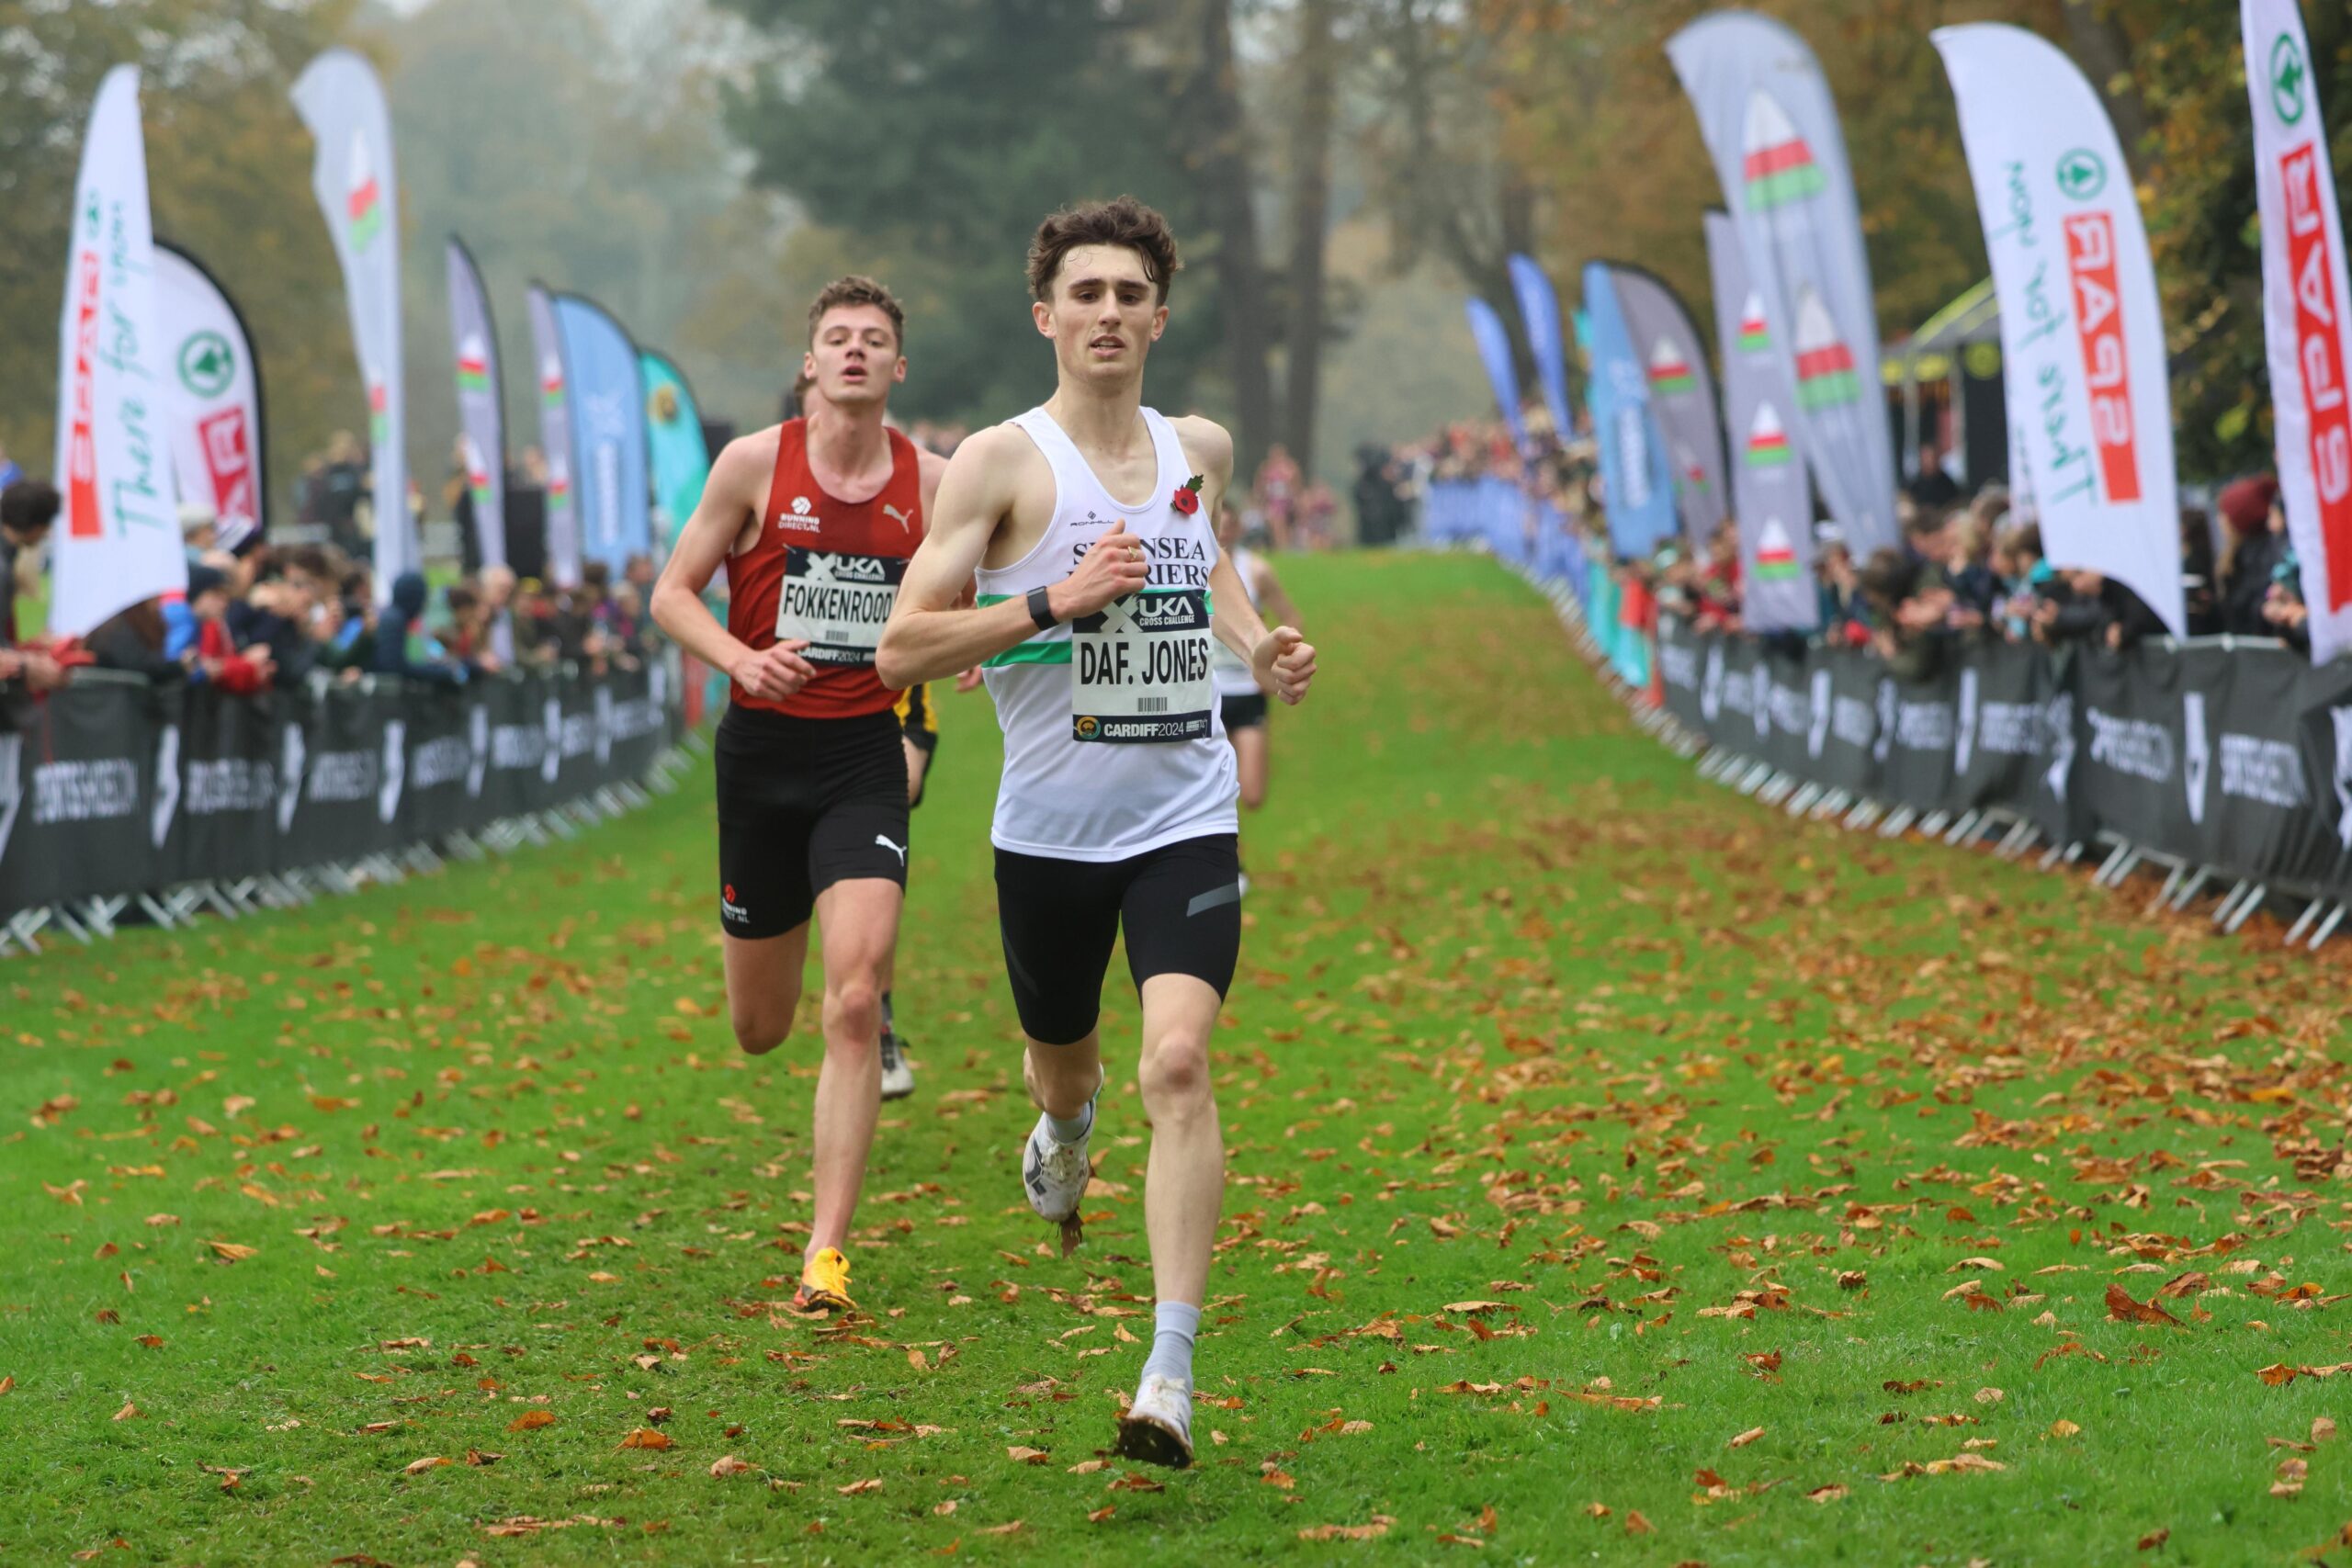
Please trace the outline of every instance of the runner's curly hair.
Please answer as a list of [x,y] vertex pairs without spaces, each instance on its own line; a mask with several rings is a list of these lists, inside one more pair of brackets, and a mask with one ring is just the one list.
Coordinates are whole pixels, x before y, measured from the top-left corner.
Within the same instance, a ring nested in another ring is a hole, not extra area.
[[1165,304],[1174,275],[1182,268],[1176,240],[1163,215],[1129,194],[1110,200],[1076,203],[1055,211],[1041,222],[1027,253],[1027,278],[1035,299],[1047,300],[1062,261],[1069,251],[1081,245],[1113,245],[1133,249],[1143,257],[1147,276],[1156,285],[1159,303]]
[[824,315],[833,309],[850,306],[872,306],[879,309],[889,318],[901,352],[904,345],[904,310],[888,287],[865,275],[847,275],[826,285],[815,298],[808,311],[808,333],[812,344]]

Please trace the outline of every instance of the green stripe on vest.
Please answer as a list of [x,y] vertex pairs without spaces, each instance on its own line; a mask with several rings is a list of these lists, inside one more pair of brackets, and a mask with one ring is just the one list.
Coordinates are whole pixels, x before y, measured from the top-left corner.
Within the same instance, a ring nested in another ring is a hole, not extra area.
[[[1071,644],[1067,636],[1054,637],[1048,633],[1041,632],[1026,641],[985,660],[980,668],[987,669],[1025,665],[1068,665],[1072,661]],[[977,607],[983,608],[1010,601],[1014,595],[983,593],[977,596]],[[1208,601],[1213,614],[1213,597],[1204,592],[1204,600]],[[1146,592],[1174,592],[1166,590],[1145,590]]]

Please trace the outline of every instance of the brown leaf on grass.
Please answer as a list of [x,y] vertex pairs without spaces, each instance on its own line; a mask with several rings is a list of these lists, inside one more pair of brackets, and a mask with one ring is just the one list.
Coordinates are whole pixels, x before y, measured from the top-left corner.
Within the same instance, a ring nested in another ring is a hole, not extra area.
[[1907,1461],[1899,1470],[1883,1474],[1882,1479],[1889,1482],[1918,1475],[1939,1475],[1958,1472],[1997,1472],[2007,1468],[2003,1462],[1988,1459],[1978,1453],[1964,1452],[1950,1459],[1939,1459],[1921,1463]]
[[1352,1526],[1326,1524],[1297,1530],[1298,1539],[1307,1541],[1363,1540],[1378,1539],[1385,1535],[1396,1521],[1392,1517],[1375,1514],[1369,1524]]
[[220,1259],[232,1263],[250,1258],[257,1254],[258,1248],[250,1246],[212,1238],[207,1242],[208,1247]]
[[2209,1276],[2201,1271],[2191,1270],[2177,1276],[2157,1290],[2153,1299],[2185,1296],[2206,1289],[2210,1283]]
[[1089,1512],[1086,1517],[1089,1523],[1101,1523],[1114,1517],[1116,1511],[1116,1505],[1107,1505],[1102,1507]]
[[510,1423],[507,1429],[512,1432],[522,1432],[544,1427],[554,1424],[556,1417],[550,1411],[539,1409],[526,1412]]
[[2003,1264],[1989,1257],[1973,1257],[1963,1258],[1948,1267],[1946,1272],[1956,1272],[1964,1270],[2006,1271]]
[[1809,1501],[1817,1504],[1824,1504],[1845,1498],[1849,1494],[1849,1489],[1841,1483],[1830,1483],[1813,1489],[1804,1495]]
[[639,1427],[632,1430],[623,1438],[618,1446],[623,1449],[665,1450],[673,1446],[673,1440],[666,1434],[650,1427]]
[[1483,1550],[1486,1542],[1475,1537],[1449,1531],[1436,1534],[1434,1539],[1437,1543],[1464,1546],[1476,1550]]
[[[1019,1532],[1024,1528],[1023,1521],[1016,1519],[1001,1525],[978,1529],[975,1533],[981,1535],[997,1536],[1010,1536]],[[952,1499],[949,1507],[953,1506]]]
[[2278,1478],[2269,1488],[2270,1495],[2278,1497],[2291,1498],[2300,1495],[2308,1475],[2308,1461],[2300,1458],[2290,1458],[2280,1461],[2277,1469]]
[[1130,1472],[1106,1485],[1106,1491],[1113,1492],[1161,1493],[1167,1489],[1165,1484],[1136,1472]]
[[495,1464],[503,1457],[502,1453],[490,1452],[469,1447],[465,1458],[466,1464],[471,1467],[485,1468]]
[[1638,1510],[1628,1510],[1624,1521],[1624,1529],[1629,1534],[1645,1534],[1654,1532],[1654,1528]]
[[1017,1463],[1041,1465],[1048,1462],[1050,1459],[1049,1451],[1042,1449],[1017,1445],[1007,1447],[1006,1451],[1008,1459]]
[[164,1348],[166,1343],[161,1337],[150,1334],[137,1337],[136,1343],[152,1349],[159,1349]]
[[2136,1301],[2118,1284],[2111,1282],[2106,1287],[2105,1299],[2109,1320],[2158,1325],[2186,1326],[2176,1316],[2151,1302],[2144,1303]]
[[1743,1431],[1730,1439],[1727,1446],[1734,1449],[1745,1447],[1759,1438],[1767,1429],[1761,1426]]
[[1776,1349],[1769,1352],[1743,1353],[1742,1358],[1761,1375],[1770,1376],[1778,1372],[1782,1365],[1782,1353]]
[[1085,1475],[1098,1472],[1108,1467],[1108,1461],[1098,1458],[1083,1461],[1068,1468],[1067,1473]]
[[1611,1511],[1606,1505],[1595,1501],[1585,1506],[1584,1511],[1589,1517],[1597,1520],[1608,1517]]
[[1975,1402],[1981,1404],[1990,1404],[2002,1403],[2006,1397],[2005,1391],[1996,1387],[1984,1387],[1978,1390],[1973,1396]]
[[924,1350],[919,1348],[910,1348],[905,1354],[909,1366],[919,1371],[930,1371],[932,1369]]
[[1261,1483],[1286,1491],[1294,1489],[1295,1485],[1295,1478],[1280,1468],[1275,1461],[1270,1460],[1261,1462]]
[[[2313,1417],[2310,1431],[2310,1440],[2315,1445],[2332,1440],[2337,1434],[2337,1425],[2334,1419],[2326,1416]],[[5,1388],[0,1388],[0,1392],[5,1392]]]
[[1447,1313],[1472,1315],[1504,1310],[1507,1303],[1497,1301],[1470,1300],[1445,1304],[1442,1310]]
[[13,1391],[16,1383],[12,1374],[5,1376],[0,1376],[0,1395],[4,1395]]
[[722,1479],[754,1472],[758,1467],[733,1455],[727,1455],[714,1461],[708,1470],[712,1477]]
[[2264,1367],[2258,1370],[2256,1374],[2266,1385],[2276,1387],[2290,1382],[2297,1375],[2297,1371],[2293,1366],[2281,1362]]
[[81,1192],[88,1186],[86,1180],[77,1179],[65,1187],[60,1188],[44,1180],[41,1185],[51,1197],[62,1202],[75,1206],[83,1206]]
[[141,1418],[142,1415],[133,1402],[128,1401],[110,1419],[119,1422],[132,1419]]
[[1862,1290],[1867,1284],[1867,1273],[1862,1270],[1848,1270],[1838,1273],[1837,1282],[1841,1290],[1850,1292]]
[[2169,1538],[2170,1531],[2168,1527],[2163,1527],[2141,1536],[2137,1542],[2137,1549],[2143,1551],[2151,1551],[2163,1546]]
[[453,1462],[444,1456],[429,1456],[414,1461],[403,1467],[402,1474],[414,1475],[434,1469],[449,1465]]
[[855,1495],[872,1493],[881,1489],[883,1483],[880,1478],[868,1478],[847,1485],[835,1488],[838,1494],[843,1495]]
[[2083,1429],[2076,1424],[2063,1417],[2052,1423],[2048,1431],[2052,1437],[2063,1438],[2076,1435]]

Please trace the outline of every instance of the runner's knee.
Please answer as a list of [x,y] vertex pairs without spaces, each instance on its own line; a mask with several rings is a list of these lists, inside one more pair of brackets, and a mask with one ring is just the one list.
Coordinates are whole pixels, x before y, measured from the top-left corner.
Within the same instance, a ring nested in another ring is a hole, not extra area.
[[1148,1102],[1174,1109],[1206,1101],[1209,1092],[1209,1069],[1206,1030],[1182,1028],[1169,1030],[1145,1043],[1138,1079],[1140,1089]]
[[780,999],[745,1000],[732,1003],[730,1009],[733,1030],[741,1048],[748,1055],[760,1055],[774,1050],[790,1035],[797,998]]
[[829,1042],[837,1039],[861,1043],[869,1047],[876,1046],[881,1022],[880,988],[876,978],[863,975],[828,984],[825,1008]]

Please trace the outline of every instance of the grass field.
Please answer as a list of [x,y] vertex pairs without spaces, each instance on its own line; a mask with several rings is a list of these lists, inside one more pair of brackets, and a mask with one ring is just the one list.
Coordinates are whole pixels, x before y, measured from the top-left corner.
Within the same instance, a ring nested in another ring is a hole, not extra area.
[[[280,915],[0,964],[0,1560],[127,1562],[986,1562],[1480,1561],[1741,1564],[2350,1562],[2349,1345],[2344,968],[2141,916],[2085,879],[1792,822],[1706,784],[1624,722],[1535,595],[1487,562],[1410,557],[1288,565],[1326,671],[1308,707],[1277,714],[1275,802],[1244,838],[1252,880],[1243,962],[1216,1061],[1233,1170],[1199,1357],[1201,1468],[1141,1475],[1102,1458],[1150,1331],[1131,1044],[1106,1096],[1087,1248],[1064,1263],[1016,1188],[1027,1110],[996,942],[985,829],[997,750],[984,698],[947,698],[941,767],[922,813],[898,1009],[922,1067],[920,1096],[886,1112],[854,1258],[866,1317],[831,1335],[786,1316],[805,1218],[811,1048],[743,1059],[723,1021],[707,781],[581,841]],[[1133,1037],[1124,978],[1112,988],[1105,1039]]]

